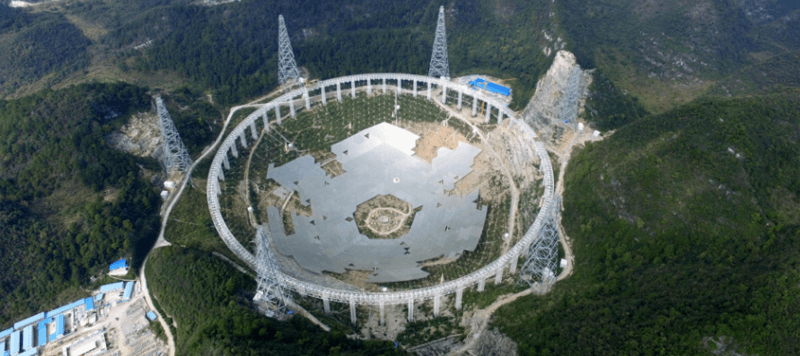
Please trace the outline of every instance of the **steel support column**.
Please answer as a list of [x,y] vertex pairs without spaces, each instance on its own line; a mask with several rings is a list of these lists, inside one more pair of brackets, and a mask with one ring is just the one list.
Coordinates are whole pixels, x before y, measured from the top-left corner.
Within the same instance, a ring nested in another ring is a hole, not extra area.
[[502,281],[503,273],[503,267],[500,267],[497,271],[495,277],[495,285],[499,285]]
[[398,97],[401,93],[402,95],[402,79],[399,79],[398,77],[397,84],[397,91]]
[[413,97],[416,98],[417,96],[417,82],[415,78],[413,81]]
[[412,298],[408,300],[408,321],[411,322],[415,319],[413,319],[414,303],[414,299]]
[[258,137],[256,126],[256,120],[253,120],[250,125],[252,137],[255,141]]
[[[229,170],[230,168],[229,159],[227,155],[228,154],[226,154],[223,159],[223,166],[225,170]],[[221,169],[220,171],[222,171]]]
[[458,310],[460,310],[462,305],[463,291],[465,289],[461,288],[456,291],[455,309]]
[[385,302],[381,301],[379,303],[379,313],[380,321],[379,325],[385,325],[385,308],[384,303]]
[[350,310],[351,324],[354,325],[355,325],[357,320],[356,317],[356,304],[355,300],[351,298],[349,303],[350,305]]
[[433,311],[434,317],[438,317],[439,316],[440,308],[440,303],[441,295],[436,295],[434,298],[434,307]]
[[368,79],[367,82],[367,94],[369,97],[372,93],[372,88],[371,79]]
[[492,107],[490,106],[492,105],[487,102],[486,104],[485,123],[489,123],[490,121],[491,115],[490,117]]
[[428,82],[427,83],[427,99],[430,100],[431,100],[431,85],[430,81]]
[[280,106],[279,104],[275,106],[275,112],[277,119],[277,124],[280,125],[282,124],[282,119],[280,111]]
[[382,81],[382,93],[385,94],[386,94],[387,90],[386,82],[386,78],[383,78]]
[[231,153],[234,158],[238,158],[238,150],[236,146],[235,139],[233,143],[230,147],[231,151]]
[[477,97],[473,96],[472,109],[472,117],[475,117],[477,114],[477,105],[478,101]]
[[356,98],[356,91],[355,80],[354,80],[352,81],[351,82],[351,96],[352,98]]
[[328,296],[327,295],[323,295],[322,300],[323,298],[323,304],[325,315],[330,314],[330,301]]
[[325,87],[323,85],[321,88],[321,93],[322,101],[323,105],[327,105],[327,100]]
[[294,99],[290,99],[289,101],[290,109],[290,114],[292,118],[294,118],[296,117],[296,113],[294,105]]
[[304,92],[305,106],[306,110],[310,110],[310,94],[309,96],[308,88],[305,88]]
[[483,278],[481,278],[478,283],[477,290],[479,292],[480,292],[484,291],[485,285],[485,279]]
[[446,104],[447,97],[446,95],[447,91],[447,87],[444,85],[442,85],[442,93],[441,102],[442,104]]
[[459,90],[458,93],[458,101],[457,103],[458,111],[461,111],[462,107],[462,97],[463,92]]
[[342,102],[341,87],[341,83],[339,82],[336,83],[337,96],[337,100],[340,102]]
[[243,147],[243,148],[247,148],[248,147],[247,145],[246,136],[244,132],[242,132],[239,137],[240,140]]

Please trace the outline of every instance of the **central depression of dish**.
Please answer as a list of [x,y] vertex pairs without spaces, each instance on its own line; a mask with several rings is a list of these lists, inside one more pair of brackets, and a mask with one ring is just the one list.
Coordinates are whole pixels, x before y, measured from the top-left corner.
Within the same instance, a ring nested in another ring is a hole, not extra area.
[[[302,203],[311,206],[313,216],[291,215],[295,234],[286,236],[279,208],[268,207],[269,228],[275,247],[279,253],[292,258],[305,269],[318,273],[324,271],[343,273],[348,269],[370,271],[369,282],[394,282],[424,278],[429,274],[420,268],[420,262],[440,257],[457,258],[465,251],[473,251],[477,245],[489,210],[479,204],[478,189],[459,195],[449,193],[457,181],[471,172],[474,159],[482,150],[461,141],[454,151],[442,146],[430,163],[413,156],[418,136],[406,130],[387,123],[381,123],[360,132],[330,147],[345,172],[332,179],[310,155],[305,155],[279,167],[269,166],[267,178],[275,181],[288,191],[296,191]],[[389,239],[371,239],[359,232],[353,215],[358,205],[377,196],[391,194],[410,204],[415,209],[421,207],[414,217],[409,232],[397,238]]]

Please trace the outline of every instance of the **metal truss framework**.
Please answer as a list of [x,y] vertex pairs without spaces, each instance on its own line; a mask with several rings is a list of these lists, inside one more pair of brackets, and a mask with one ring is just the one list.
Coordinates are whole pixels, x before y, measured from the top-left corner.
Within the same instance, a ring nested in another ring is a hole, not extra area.
[[186,172],[192,163],[191,159],[167,110],[162,99],[159,95],[156,99],[156,105],[159,118],[159,125],[163,139],[164,163],[168,174],[179,172]]
[[558,255],[559,235],[557,222],[558,204],[552,204],[548,211],[544,212],[545,216],[544,221],[536,239],[530,246],[526,259],[521,268],[517,283],[521,285],[527,284],[531,289],[542,292],[549,290],[550,286],[555,282],[558,263]]
[[447,48],[446,37],[445,19],[444,6],[440,6],[432,53],[428,76],[437,78],[439,77],[450,78],[449,68],[449,64]]
[[283,318],[286,314],[286,307],[289,302],[290,295],[285,292],[278,278],[279,270],[274,257],[270,248],[268,232],[260,226],[256,233],[256,261],[257,283],[257,292],[253,300],[262,303],[266,305],[266,312],[268,317]]
[[[355,75],[330,79],[316,83],[314,88],[299,88],[288,92],[258,108],[235,127],[220,145],[209,170],[207,197],[210,212],[216,229],[228,247],[251,268],[258,270],[258,259],[242,245],[229,229],[221,213],[219,196],[222,192],[220,183],[225,180],[224,171],[230,167],[228,159],[238,157],[238,146],[247,147],[246,138],[261,127],[267,129],[271,121],[281,125],[281,108],[289,107],[292,117],[298,110],[309,109],[304,105],[306,96],[310,97],[309,102],[315,105],[325,105],[341,95],[342,84],[348,84],[353,92],[369,93],[373,85],[391,82],[399,89],[404,81],[414,88],[427,88],[427,92],[414,90],[409,95],[425,95],[431,100],[445,100],[448,89],[462,96],[471,97],[473,102],[484,102],[486,106],[497,113],[498,123],[518,129],[526,146],[523,152],[511,152],[523,160],[532,152],[539,158],[539,169],[543,175],[544,192],[541,208],[535,220],[517,243],[504,254],[481,268],[459,278],[432,286],[410,290],[381,292],[355,291],[326,286],[295,278],[276,269],[275,279],[285,292],[293,291],[301,295],[322,299],[327,311],[331,301],[348,304],[354,307],[358,304],[379,306],[382,311],[385,305],[412,305],[429,300],[434,300],[434,314],[438,314],[437,301],[448,294],[455,294],[455,308],[460,309],[464,289],[477,285],[478,291],[483,291],[487,278],[500,284],[505,268],[510,273],[516,273],[518,258],[528,251],[531,244],[537,239],[544,224],[545,215],[553,204],[554,178],[549,156],[542,142],[535,140],[539,137],[526,123],[516,118],[513,111],[504,105],[478,91],[472,90],[466,85],[439,78],[418,75],[389,73]],[[433,85],[441,89],[443,95],[432,96],[430,89]],[[409,319],[413,318],[413,309],[409,309]]]
[[291,79],[297,80],[300,76],[298,71],[289,36],[285,24],[283,16],[279,14],[279,38],[278,42],[279,48],[278,78],[280,84],[284,84]]

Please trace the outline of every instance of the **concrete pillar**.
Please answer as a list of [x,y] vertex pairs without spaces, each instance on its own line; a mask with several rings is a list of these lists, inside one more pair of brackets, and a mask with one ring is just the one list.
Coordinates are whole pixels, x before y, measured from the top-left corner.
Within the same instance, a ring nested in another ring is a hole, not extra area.
[[322,101],[323,105],[327,105],[326,91],[324,86],[322,86],[321,89],[321,93]]
[[414,300],[413,298],[412,298],[408,300],[408,321],[411,322],[413,321]]
[[258,137],[255,120],[253,120],[250,125],[251,131],[252,136],[255,141]]
[[246,136],[245,132],[242,132],[239,137],[240,140],[243,147],[243,148],[247,148],[247,145]]
[[503,267],[500,267],[497,271],[495,277],[495,285],[499,285],[502,281],[503,273]]
[[356,91],[355,80],[354,80],[352,81],[351,82],[351,96],[352,98],[356,98]]
[[477,114],[477,105],[478,101],[477,97],[473,96],[472,111],[472,115],[474,118]]
[[439,316],[440,308],[440,300],[441,296],[440,295],[436,295],[434,298],[434,307],[433,311],[434,317],[438,317]]
[[498,108],[498,125],[502,125],[503,119],[503,113],[502,108]]
[[459,90],[458,94],[458,98],[457,107],[459,111],[462,109],[462,96],[463,92]]
[[[225,179],[224,175],[224,171],[221,167],[218,171],[218,176],[219,180],[224,181]],[[218,192],[219,190],[219,186],[217,181]]]
[[519,257],[518,253],[517,255],[513,256],[510,263],[509,268],[509,273],[512,274],[516,273],[516,269]]
[[491,106],[487,101],[486,106],[485,119],[485,123],[489,123],[490,121],[491,115],[490,117],[492,107]]
[[441,100],[442,104],[446,104],[447,96],[446,97],[447,89],[445,85],[442,85],[442,95]]
[[238,158],[238,152],[235,141],[234,139],[234,143],[230,146],[231,152],[234,158]]
[[463,288],[461,288],[456,291],[455,309],[458,310],[460,310],[462,305],[463,292]]
[[[224,169],[229,170],[230,168],[229,160],[227,154],[224,156],[223,163],[222,167],[224,167]],[[221,169],[220,171],[222,171]]]
[[350,301],[350,310],[351,324],[355,325],[357,320],[356,317],[356,305],[355,300],[351,298]]
[[386,94],[387,90],[386,84],[386,80],[384,77],[382,80],[382,93],[385,94]]
[[329,298],[327,295],[323,295],[322,300],[323,298],[323,303],[325,315],[330,314],[330,303]]
[[431,100],[431,83],[429,82],[427,82],[427,99],[430,100]]
[[367,93],[369,97],[372,93],[372,88],[371,79],[368,79],[367,82]]
[[379,303],[379,313],[380,321],[379,325],[385,326],[385,308],[384,303],[385,302],[381,301]]
[[337,100],[340,102],[342,102],[341,87],[341,83],[339,82],[336,83],[337,93]]
[[[216,194],[219,195],[221,195],[221,190],[220,185],[218,180],[214,180],[216,181],[213,181],[214,186],[216,190]],[[220,173],[221,175],[221,172]]]
[[307,88],[305,88],[304,92],[305,106],[306,110],[310,110],[310,98],[309,93]]
[[267,112],[266,110],[263,115],[263,119],[265,128],[265,130],[269,131],[269,122]]
[[292,99],[289,100],[290,110],[290,114],[292,118],[296,117],[296,113],[294,105],[294,100]]
[[402,79],[398,78],[397,89],[397,93],[398,95],[402,94]]
[[280,125],[281,125],[282,121],[282,119],[280,111],[280,106],[279,104],[275,106],[275,112],[277,119],[277,124]]
[[413,97],[416,98],[417,96],[417,82],[415,79],[413,82]]
[[477,288],[478,293],[479,292],[482,292],[484,290],[485,286],[485,279],[483,278],[482,277],[479,281]]

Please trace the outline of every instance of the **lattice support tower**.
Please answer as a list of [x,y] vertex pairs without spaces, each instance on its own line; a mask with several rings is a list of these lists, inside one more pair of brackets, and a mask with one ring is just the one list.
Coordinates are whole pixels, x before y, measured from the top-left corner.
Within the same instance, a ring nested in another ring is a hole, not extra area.
[[156,99],[156,105],[159,118],[159,124],[163,140],[164,162],[168,175],[179,172],[187,172],[192,163],[191,159],[167,110],[162,99],[159,95]]
[[253,300],[262,303],[266,306],[265,313],[270,317],[281,319],[285,317],[287,313],[286,307],[290,300],[290,295],[283,288],[278,279],[278,267],[269,244],[268,232],[264,228],[258,227],[256,234],[256,242],[257,246],[256,254],[257,292]]
[[569,121],[564,123],[573,128],[577,126],[577,119],[580,106],[580,95],[582,71],[579,66],[575,66],[572,71],[564,96],[564,100],[561,104],[559,116],[560,120]]
[[548,291],[550,287],[556,280],[556,274],[558,263],[558,253],[559,235],[557,221],[557,208],[558,204],[551,204],[537,237],[530,246],[528,250],[527,258],[521,268],[517,283],[521,285],[527,285],[535,291],[542,293]]
[[285,24],[283,16],[279,14],[279,50],[278,77],[280,84],[284,84],[291,79],[298,80],[300,76],[298,71],[289,36]]
[[446,38],[444,6],[440,6],[432,53],[428,76],[433,77],[441,77],[448,78],[450,77]]

